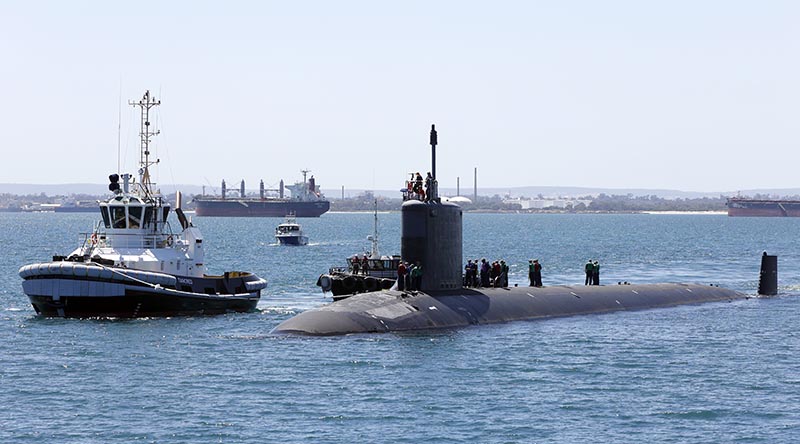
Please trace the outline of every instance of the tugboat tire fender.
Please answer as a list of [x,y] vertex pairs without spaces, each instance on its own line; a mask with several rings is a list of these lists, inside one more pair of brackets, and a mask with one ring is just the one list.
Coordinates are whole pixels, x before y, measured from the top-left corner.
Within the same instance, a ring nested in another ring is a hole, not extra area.
[[378,280],[372,277],[368,277],[364,279],[364,287],[367,292],[371,292],[376,291],[380,289],[380,284],[379,286]]
[[321,275],[318,280],[318,286],[322,287],[323,292],[327,292],[331,290],[332,286],[332,281],[330,276],[325,275]]
[[356,280],[353,276],[348,276],[342,280],[342,286],[344,290],[348,292],[352,292],[356,290],[357,284]]

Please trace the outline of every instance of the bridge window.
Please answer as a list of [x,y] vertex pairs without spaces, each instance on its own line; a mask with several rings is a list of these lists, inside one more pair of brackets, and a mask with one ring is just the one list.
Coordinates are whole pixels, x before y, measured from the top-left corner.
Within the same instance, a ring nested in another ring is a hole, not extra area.
[[152,222],[153,224],[153,207],[149,206],[148,206],[144,208],[144,223],[143,227],[145,228],[149,228],[151,224]]
[[129,206],[128,209],[129,216],[128,219],[128,227],[132,229],[136,229],[140,228],[141,224],[142,212],[142,207],[134,206]]
[[113,206],[109,207],[112,224],[113,228],[126,228],[126,214],[124,206]]
[[101,207],[101,212],[105,228],[107,228],[107,229],[111,227],[108,209],[108,207]]

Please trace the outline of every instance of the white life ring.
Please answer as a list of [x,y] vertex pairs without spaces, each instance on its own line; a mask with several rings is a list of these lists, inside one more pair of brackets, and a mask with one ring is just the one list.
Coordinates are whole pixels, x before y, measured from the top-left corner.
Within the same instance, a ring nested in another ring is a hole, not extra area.
[[166,245],[168,246],[172,246],[173,244],[173,237],[174,236],[170,235],[166,238]]

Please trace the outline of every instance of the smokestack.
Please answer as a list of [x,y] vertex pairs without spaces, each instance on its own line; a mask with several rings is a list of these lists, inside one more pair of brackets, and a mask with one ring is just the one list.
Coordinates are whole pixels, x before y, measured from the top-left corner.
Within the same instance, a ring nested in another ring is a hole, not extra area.
[[265,195],[265,191],[263,179],[260,182],[260,189],[259,187],[260,194],[260,198],[263,199],[264,199]]
[[284,182],[281,178],[279,186],[279,196],[282,200],[284,197]]
[[457,191],[456,196],[460,196],[460,178],[461,177],[457,176]]
[[242,180],[240,186],[240,197],[243,198],[245,197],[245,182],[246,181]]
[[225,199],[226,197],[226,184],[224,179],[223,178],[221,185],[221,195],[222,199]]
[[343,185],[341,188],[341,199],[344,200],[345,198],[345,188]]

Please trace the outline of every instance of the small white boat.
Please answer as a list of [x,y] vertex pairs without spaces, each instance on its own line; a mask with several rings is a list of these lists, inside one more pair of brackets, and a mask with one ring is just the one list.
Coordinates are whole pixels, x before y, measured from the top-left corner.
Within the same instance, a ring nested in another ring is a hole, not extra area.
[[294,214],[288,214],[286,218],[285,222],[277,226],[275,233],[275,237],[281,245],[297,245],[299,246],[308,244],[308,237],[304,235],[301,226],[296,221]]

